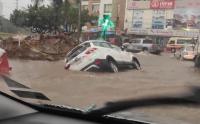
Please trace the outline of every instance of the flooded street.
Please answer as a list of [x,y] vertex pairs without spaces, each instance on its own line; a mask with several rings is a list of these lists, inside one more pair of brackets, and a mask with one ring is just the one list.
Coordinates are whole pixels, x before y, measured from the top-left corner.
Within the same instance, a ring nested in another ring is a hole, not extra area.
[[[164,54],[160,56],[142,54],[138,54],[138,56],[142,65],[142,70],[129,70],[114,74],[110,73],[100,73],[78,72],[66,71],[64,68],[64,61],[51,62],[45,61],[16,60],[11,60],[10,62],[13,69],[10,76],[13,79],[32,88],[40,91],[44,93],[51,99],[53,104],[68,105],[74,107],[80,108],[84,109],[92,105],[103,106],[105,102],[132,99],[139,99],[158,96],[178,96],[186,93],[190,93],[190,89],[196,86],[200,86],[200,74],[193,66],[193,62],[189,61],[183,61],[177,60],[170,54]],[[188,123],[198,123],[198,119],[200,114],[200,109],[192,106],[187,107],[183,106],[155,106],[157,107],[135,109],[131,111],[135,118],[142,119],[148,121],[163,122],[167,122]]]

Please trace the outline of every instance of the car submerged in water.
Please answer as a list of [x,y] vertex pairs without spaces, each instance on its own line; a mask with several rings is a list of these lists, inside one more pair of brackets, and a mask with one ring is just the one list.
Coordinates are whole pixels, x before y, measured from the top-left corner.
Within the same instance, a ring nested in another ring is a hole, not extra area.
[[106,41],[100,40],[89,40],[91,41],[86,41],[82,43],[70,51],[67,55],[65,59],[66,64],[65,65],[65,69],[73,70],[78,71],[102,71],[107,70],[113,72],[117,72],[122,68],[132,68],[141,69],[140,63],[136,56],[135,56],[131,53],[124,51],[119,47],[112,44]]

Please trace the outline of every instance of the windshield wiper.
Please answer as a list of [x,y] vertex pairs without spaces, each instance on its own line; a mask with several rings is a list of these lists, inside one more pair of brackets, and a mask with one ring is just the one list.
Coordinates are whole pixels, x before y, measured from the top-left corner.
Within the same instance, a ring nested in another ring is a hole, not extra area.
[[[119,124],[117,123],[124,124],[122,123],[129,124],[149,124],[148,122],[136,121],[131,119],[131,120],[124,118],[118,118],[110,116],[108,115],[118,112],[126,110],[133,108],[147,107],[165,105],[188,105],[199,106],[200,104],[200,87],[193,87],[192,90],[192,95],[185,95],[181,97],[160,97],[148,98],[133,100],[125,100],[114,102],[110,102],[105,105],[105,107],[93,110],[92,108],[90,111],[84,111],[72,108],[69,108],[64,106],[60,106],[48,104],[42,104],[40,105],[28,103],[8,95],[6,95],[0,91],[0,94],[3,94],[8,97],[23,104],[33,108],[41,112],[55,114],[60,115],[88,120],[98,122],[115,122],[115,124]],[[25,87],[24,87],[26,89],[30,89]],[[8,78],[6,77],[6,79],[10,79]],[[18,85],[16,86],[20,86],[22,85]],[[13,83],[12,85],[9,86],[13,86]]]
[[50,100],[47,96],[40,92],[34,90],[14,80],[13,80],[6,76],[1,75],[1,76],[7,85],[9,90],[19,97],[24,98],[33,99],[42,100],[46,100],[50,101]]
[[174,105],[185,106],[189,105],[198,106],[200,105],[200,87],[193,87],[192,90],[192,95],[186,95],[179,97],[156,97],[133,100],[125,100],[121,101],[111,102],[106,103],[104,107],[94,110],[91,111],[87,113],[87,114],[99,116],[107,115],[122,111],[135,108],[146,107],[169,105]]
[[[44,113],[58,115],[67,117],[71,117],[77,119],[81,119],[94,122],[106,123],[113,124],[150,124],[150,123],[142,121],[132,119],[128,119],[121,117],[104,116],[92,115],[88,114],[88,111],[77,109],[67,106],[56,105],[50,104],[35,104],[27,102],[24,101],[16,98],[5,93],[0,91],[0,95],[2,95],[13,100],[18,102],[22,104],[30,107],[34,109]],[[33,91],[32,89],[7,77],[8,76],[3,76],[1,75],[9,88],[9,90],[18,96],[22,98],[27,98],[38,99],[42,99],[37,97],[39,97],[38,94],[33,94],[32,93],[33,97],[28,97],[30,94],[27,97],[27,93],[20,95],[21,93],[20,94],[13,91],[15,90],[12,89],[20,89],[20,93],[22,89],[22,93],[23,92],[31,90]],[[41,94],[45,99],[42,100],[46,100],[48,99],[43,93],[37,92],[40,96]]]
[[22,104],[23,105],[30,107],[38,111],[43,113],[50,114],[58,116],[62,116],[71,118],[83,120],[87,121],[101,123],[106,124],[110,123],[108,124],[151,124],[148,122],[131,119],[127,119],[122,117],[104,116],[89,115],[80,110],[75,109],[70,107],[69,108],[64,106],[60,106],[48,104],[35,104],[27,102],[24,101],[16,98],[5,93],[1,91],[0,90],[0,95],[2,95],[10,99]]

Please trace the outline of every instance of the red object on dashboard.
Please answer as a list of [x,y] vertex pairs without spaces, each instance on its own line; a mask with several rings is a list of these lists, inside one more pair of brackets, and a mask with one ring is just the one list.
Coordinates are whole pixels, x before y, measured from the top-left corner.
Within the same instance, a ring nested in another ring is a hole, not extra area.
[[9,73],[11,70],[12,69],[9,65],[8,60],[7,53],[4,53],[0,58],[0,74],[9,74]]

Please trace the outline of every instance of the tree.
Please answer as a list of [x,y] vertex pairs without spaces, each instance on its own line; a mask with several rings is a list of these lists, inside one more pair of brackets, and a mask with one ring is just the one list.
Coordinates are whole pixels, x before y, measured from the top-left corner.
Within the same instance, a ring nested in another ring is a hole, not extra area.
[[84,26],[85,23],[88,22],[92,23],[93,25],[97,25],[98,20],[97,22],[98,18],[98,16],[94,15],[89,15],[89,14],[88,10],[82,10],[81,15],[81,20],[82,18],[81,22],[81,26]]
[[[31,29],[34,32],[42,33],[43,32],[52,32],[63,31],[63,26],[66,30],[64,31],[70,32],[74,32],[77,30],[78,26],[77,27],[78,21],[78,8],[71,5],[70,4],[67,0],[64,1],[60,0],[52,0],[52,4],[48,6],[40,5],[39,5],[38,1],[42,2],[44,0],[34,0],[35,4],[33,5],[29,5],[27,9],[23,10],[14,10],[10,17],[10,21],[14,23],[16,25],[22,27],[27,27]],[[84,10],[80,13],[82,13],[81,26],[83,26],[86,22],[90,22],[94,20],[97,20],[97,16],[92,16],[88,15],[88,11]]]
[[63,5],[63,1],[61,0],[52,0],[52,3],[55,9],[56,8],[61,7]]
[[18,26],[22,27],[26,25],[25,22],[26,24],[26,17],[27,13],[25,11],[19,10],[15,9],[17,10],[14,10],[13,14],[11,14],[10,19],[10,21],[16,25],[17,26]]
[[60,25],[60,24],[63,20],[62,16],[61,18],[62,14],[61,11],[62,11],[63,1],[61,0],[52,0],[52,5],[54,9],[54,13],[53,11],[54,17],[54,23],[55,21],[54,25],[55,23],[54,28],[55,32],[59,29]]
[[34,5],[33,4],[34,8],[36,8],[37,9],[44,1],[45,0],[30,0],[32,1]]
[[69,32],[75,32],[75,31],[77,28],[78,18],[77,13],[78,15],[78,9],[73,7],[70,7],[68,11],[68,18],[66,18],[67,22],[67,26],[68,24],[67,28]]
[[3,26],[1,19],[0,21],[0,33],[2,30],[2,24]]
[[31,28],[32,32],[36,32],[40,33],[45,32],[51,32],[55,29],[52,27],[54,26],[56,22],[52,21],[52,18],[54,18],[53,14],[52,14],[54,11],[52,7],[50,6],[47,7],[43,6],[37,8],[39,9],[35,10],[36,9],[32,6],[30,6],[28,10],[27,19],[28,20],[26,24],[27,24],[26,26]]

